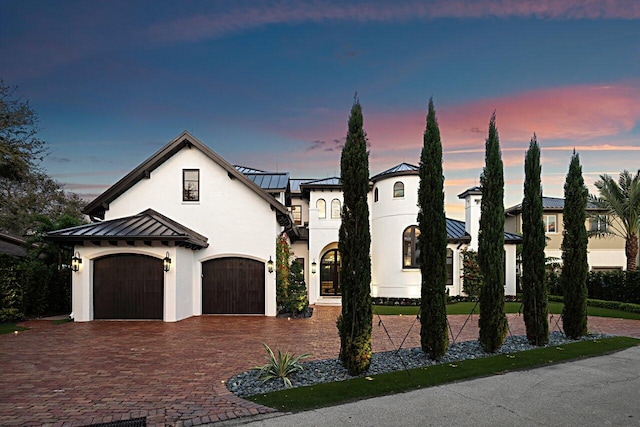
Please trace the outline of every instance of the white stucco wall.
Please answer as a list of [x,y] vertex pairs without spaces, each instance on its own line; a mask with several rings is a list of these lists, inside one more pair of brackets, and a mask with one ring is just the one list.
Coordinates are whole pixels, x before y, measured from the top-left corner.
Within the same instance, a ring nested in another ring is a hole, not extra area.
[[[275,240],[282,227],[277,223],[276,214],[268,203],[243,183],[229,177],[226,171],[196,148],[184,148],[153,171],[149,179],[143,179],[111,203],[105,214],[105,220],[135,215],[150,208],[207,237],[209,247],[197,251],[181,248],[169,248],[173,262],[165,287],[165,321],[173,321],[201,313],[201,272],[200,262],[216,257],[231,256],[241,256],[259,260],[266,264],[269,258],[275,259]],[[200,202],[182,202],[182,173],[183,169],[200,169]],[[82,313],[83,318],[90,318],[85,307],[91,299],[90,290],[90,277],[88,272],[74,277],[74,285],[77,280],[83,281],[80,288],[88,290],[78,294],[80,307],[76,310],[76,301],[74,297],[74,313]],[[265,272],[265,315],[275,316],[275,275]],[[168,248],[148,248],[162,259]],[[134,248],[121,248],[116,251],[135,253]]]

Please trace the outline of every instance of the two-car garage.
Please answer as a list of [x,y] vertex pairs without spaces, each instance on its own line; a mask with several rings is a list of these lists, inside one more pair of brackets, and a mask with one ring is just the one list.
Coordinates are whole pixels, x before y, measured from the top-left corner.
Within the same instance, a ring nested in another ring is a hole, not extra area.
[[[95,259],[93,263],[93,289],[94,319],[163,319],[164,307],[164,284],[165,276],[162,259],[138,254],[116,254]],[[265,267],[263,262],[247,258],[237,257],[214,258],[202,263],[202,314],[265,314]]]

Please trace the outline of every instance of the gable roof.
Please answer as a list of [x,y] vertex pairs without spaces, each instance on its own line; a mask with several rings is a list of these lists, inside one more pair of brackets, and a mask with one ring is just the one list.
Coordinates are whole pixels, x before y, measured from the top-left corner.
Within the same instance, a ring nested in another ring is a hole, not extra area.
[[107,241],[153,241],[174,242],[178,246],[182,246],[194,249],[208,248],[207,237],[200,234],[151,209],[147,209],[137,215],[68,228],[47,233],[46,238],[50,240],[71,243],[80,243],[86,241],[98,242]]
[[[556,211],[562,211],[564,208],[564,198],[548,197],[543,196],[542,200],[543,210]],[[505,213],[509,215],[514,215],[519,214],[522,210],[522,202],[505,210]],[[604,211],[607,209],[600,208],[595,204],[591,202],[587,202],[587,211]]]
[[411,175],[417,175],[419,172],[419,167],[408,163],[404,162],[400,164],[371,177],[371,181],[375,183],[380,180],[383,179],[396,176]]
[[177,137],[171,141],[142,163],[95,199],[84,208],[84,213],[92,217],[104,218],[105,211],[109,209],[109,204],[141,180],[150,177],[151,172],[185,147],[196,148],[225,170],[230,178],[238,180],[271,205],[276,212],[279,224],[290,227],[291,221],[286,208],[252,181],[212,150],[188,132],[184,131]]

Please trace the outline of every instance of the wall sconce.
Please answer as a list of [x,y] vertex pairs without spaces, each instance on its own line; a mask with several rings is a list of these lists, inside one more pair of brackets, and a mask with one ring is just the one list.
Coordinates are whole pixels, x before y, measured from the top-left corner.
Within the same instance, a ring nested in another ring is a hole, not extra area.
[[71,267],[72,271],[77,272],[79,271],[80,265],[82,262],[82,260],[78,251],[76,251],[71,260]]
[[274,264],[270,255],[269,261],[267,263],[268,272],[271,273],[273,272],[274,268]]
[[317,264],[315,260],[315,258],[311,265],[311,273],[314,274],[316,273],[317,268]]
[[164,272],[168,272],[170,270],[171,264],[171,259],[169,256],[169,252],[166,252],[166,255],[163,260],[163,268]]

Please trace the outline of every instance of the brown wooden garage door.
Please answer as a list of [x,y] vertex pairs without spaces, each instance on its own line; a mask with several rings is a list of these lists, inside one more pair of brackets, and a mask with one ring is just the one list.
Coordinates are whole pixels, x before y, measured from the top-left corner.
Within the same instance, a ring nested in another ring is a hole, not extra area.
[[264,263],[251,259],[236,257],[230,257],[210,260],[202,263],[202,304],[203,314],[265,314],[265,268]]
[[163,319],[164,285],[164,278],[163,263],[161,259],[135,254],[123,254],[104,257],[94,260],[94,279],[93,284],[94,319]]

